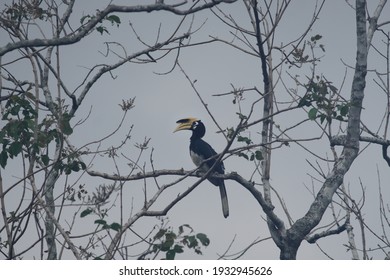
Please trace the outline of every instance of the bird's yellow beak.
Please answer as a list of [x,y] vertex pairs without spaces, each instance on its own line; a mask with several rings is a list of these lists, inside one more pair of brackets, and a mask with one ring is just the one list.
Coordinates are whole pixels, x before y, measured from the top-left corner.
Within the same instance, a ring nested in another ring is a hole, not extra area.
[[187,118],[181,119],[176,122],[177,123],[179,124],[174,131],[175,132],[182,130],[190,130],[192,126],[193,122],[198,121],[200,121],[196,118],[188,117],[190,118]]

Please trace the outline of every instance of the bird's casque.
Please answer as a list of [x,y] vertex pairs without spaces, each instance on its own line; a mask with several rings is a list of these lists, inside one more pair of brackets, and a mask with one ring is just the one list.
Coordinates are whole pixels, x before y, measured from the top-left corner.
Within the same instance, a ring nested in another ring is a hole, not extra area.
[[[191,158],[195,165],[200,168],[201,171],[206,172],[215,164],[217,154],[213,148],[206,142],[201,138],[205,135],[206,129],[202,121],[196,118],[189,117],[177,121],[178,125],[174,131],[175,132],[182,130],[192,130],[192,135],[190,139],[190,152]],[[223,214],[226,219],[229,215],[229,209],[227,195],[224,180],[219,178],[207,178],[211,183],[219,187],[221,197]],[[218,162],[214,168],[214,172],[221,174],[224,174],[224,167],[223,162]]]

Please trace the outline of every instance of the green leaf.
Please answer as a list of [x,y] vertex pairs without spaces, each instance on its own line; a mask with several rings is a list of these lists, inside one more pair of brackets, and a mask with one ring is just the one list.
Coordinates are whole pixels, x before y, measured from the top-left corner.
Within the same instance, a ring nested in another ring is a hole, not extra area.
[[13,142],[10,146],[8,151],[11,157],[11,158],[18,155],[22,150],[22,143],[20,142]]
[[60,123],[61,125],[61,129],[62,131],[65,135],[69,135],[73,133],[73,130],[70,125],[70,116],[68,114],[64,114],[62,119]]
[[160,239],[165,235],[166,231],[166,229],[160,229],[154,237],[154,240],[159,239]]
[[102,36],[105,31],[108,35],[109,33],[106,27],[102,26],[98,26],[96,29]]
[[78,161],[73,161],[70,166],[71,170],[77,172],[80,170],[79,163]]
[[107,18],[112,24],[116,23],[118,27],[121,22],[119,17],[115,15],[110,15],[112,16],[108,16]]
[[183,247],[183,246],[176,244],[173,249],[175,252],[176,253],[183,253],[184,252]]
[[238,155],[239,157],[243,157],[248,160],[249,160],[248,154],[247,156],[245,153],[239,152]]
[[196,236],[202,244],[202,245],[207,246],[210,244],[210,241],[206,234],[202,233],[198,233]]
[[97,219],[99,220],[95,220],[94,223],[97,224],[103,225],[107,225],[107,222],[106,221],[102,219]]
[[0,154],[0,164],[2,168],[6,168],[5,167],[7,163],[8,155],[6,151],[4,149]]
[[298,107],[305,107],[303,106],[307,107],[311,105],[310,96],[311,95],[306,94],[308,95],[306,95],[300,99],[299,104],[298,102]]
[[92,213],[94,211],[92,209],[88,208],[86,209],[80,213],[80,217],[82,218]]
[[258,161],[259,159],[259,161],[264,159],[264,158],[261,151],[259,150],[258,149],[255,153],[255,156]]
[[326,118],[326,115],[325,114],[321,114],[320,116],[320,120],[321,124],[323,123]]
[[152,251],[155,252],[160,251],[162,246],[160,245],[162,244],[153,244],[153,245],[152,249],[153,247]]
[[166,259],[169,260],[174,260],[175,258],[175,254],[176,254],[174,250],[168,250],[166,253]]
[[84,22],[87,18],[89,22],[89,19],[91,19],[91,16],[90,15],[86,15],[82,17],[81,16],[80,23],[83,24],[84,24]]
[[11,115],[17,116],[19,112],[21,106],[19,105],[12,107],[10,111]]
[[167,251],[173,246],[174,242],[174,240],[173,239],[170,239],[166,240],[166,241],[162,243],[161,251]]
[[347,105],[343,105],[340,109],[340,115],[344,117],[347,116],[347,115],[349,111],[349,106]]
[[84,170],[86,169],[86,164],[85,163],[80,161],[79,163],[83,171]]
[[197,254],[202,255],[202,251],[198,249],[193,250],[197,253]]
[[42,163],[46,166],[49,164],[49,157],[46,155],[42,155],[41,158]]
[[176,235],[174,232],[167,232],[165,235],[166,239],[168,240],[172,240],[176,239],[177,236]]
[[315,120],[317,116],[318,109],[317,108],[313,108],[308,112],[308,116],[310,120]]
[[71,169],[68,165],[64,165],[64,173],[67,175],[71,174],[72,170]]
[[241,136],[242,135],[238,135],[237,137],[237,141],[240,142],[244,142],[248,145],[249,145],[253,142],[252,141],[250,138]]
[[198,246],[198,242],[195,237],[196,236],[188,236],[187,241],[188,241],[188,245],[186,245],[190,248],[193,248],[197,246]]
[[318,34],[316,35],[311,37],[311,40],[312,42],[320,40],[322,37],[322,36]]
[[115,223],[115,222],[110,225],[111,230],[112,228],[113,230],[118,232],[121,228],[121,225],[119,223]]
[[191,232],[193,231],[192,227],[188,224],[184,224],[184,225],[179,226],[179,235],[180,235],[184,232],[184,228],[187,228],[191,230]]

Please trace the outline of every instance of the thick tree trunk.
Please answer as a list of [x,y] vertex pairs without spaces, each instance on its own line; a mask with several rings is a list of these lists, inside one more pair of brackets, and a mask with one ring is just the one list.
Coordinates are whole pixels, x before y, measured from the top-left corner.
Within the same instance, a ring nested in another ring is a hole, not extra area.
[[[44,195],[45,203],[47,207],[46,211],[50,211],[50,213],[46,213],[45,222],[45,227],[46,231],[45,238],[47,245],[48,249],[48,255],[47,259],[51,260],[55,260],[59,257],[57,255],[56,238],[56,225],[54,220],[55,218],[55,208],[54,191],[55,185],[59,177],[59,171],[54,167],[48,172],[44,187]],[[56,160],[60,157],[62,149],[62,145],[59,141],[56,146],[55,159]]]
[[367,71],[367,54],[368,50],[367,45],[366,14],[366,0],[356,0],[356,21],[357,43],[357,51],[355,71],[351,93],[351,105],[349,115],[347,130],[346,141],[341,155],[334,165],[333,169],[327,177],[305,216],[295,222],[282,238],[282,242],[278,245],[281,251],[280,259],[296,259],[298,249],[301,243],[304,239],[319,223],[332,200],[334,194],[343,182],[344,176],[348,171],[358,154],[359,150],[360,119],[365,86],[365,79]]
[[48,177],[46,181],[44,191],[45,189],[45,201],[47,208],[51,215],[46,214],[45,221],[45,225],[46,233],[45,237],[48,249],[48,255],[47,260],[57,260],[57,250],[55,236],[55,231],[56,227],[52,218],[55,214],[54,193],[53,195],[55,183],[58,178],[58,171],[54,171],[52,170]]

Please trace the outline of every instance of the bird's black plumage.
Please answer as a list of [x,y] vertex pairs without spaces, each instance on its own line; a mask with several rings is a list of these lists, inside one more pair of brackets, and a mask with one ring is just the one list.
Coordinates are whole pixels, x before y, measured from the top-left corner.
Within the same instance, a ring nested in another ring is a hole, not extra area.
[[[176,131],[180,130],[187,129],[192,131],[192,135],[190,139],[190,154],[193,161],[195,165],[199,167],[203,172],[207,172],[215,163],[217,158],[216,157],[217,154],[213,148],[206,142],[202,138],[205,134],[206,130],[204,125],[201,121],[196,119],[189,118],[187,119],[183,119],[178,121],[179,125]],[[211,183],[219,187],[221,197],[223,214],[225,218],[229,216],[229,211],[227,195],[224,180],[219,178],[207,178]],[[214,168],[214,172],[221,174],[224,174],[224,167],[223,162],[218,162]]]

